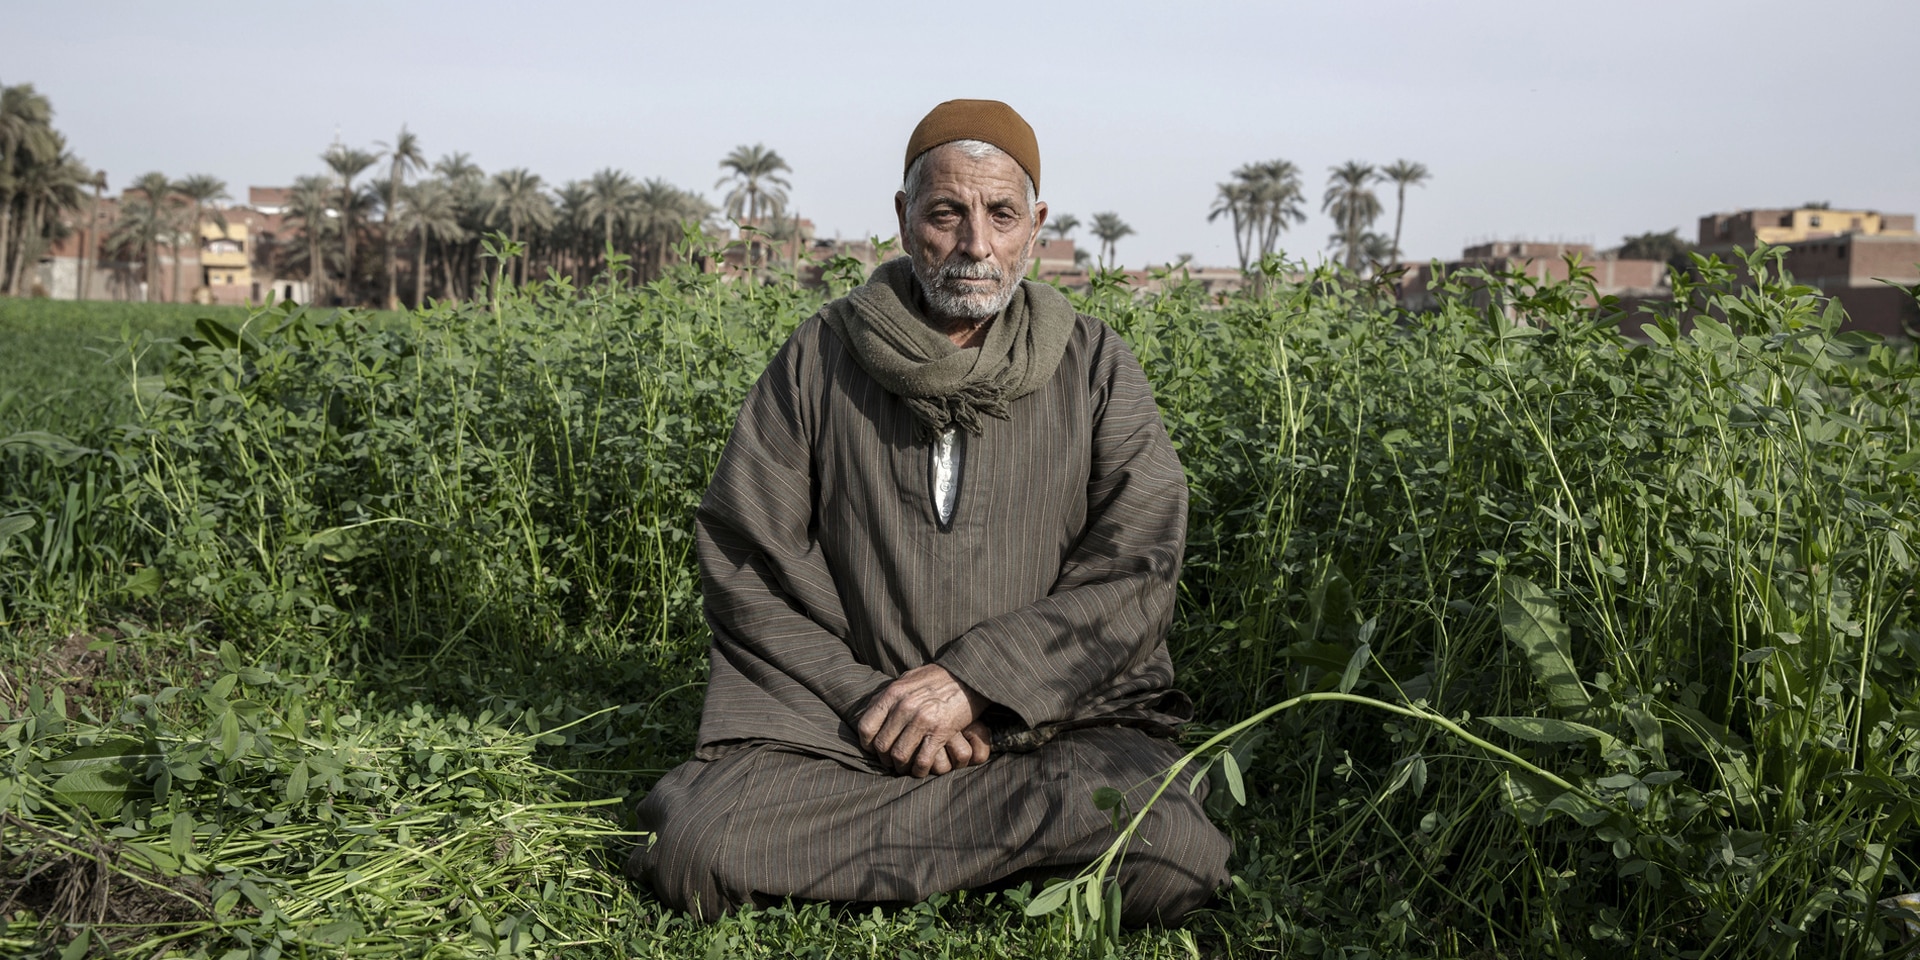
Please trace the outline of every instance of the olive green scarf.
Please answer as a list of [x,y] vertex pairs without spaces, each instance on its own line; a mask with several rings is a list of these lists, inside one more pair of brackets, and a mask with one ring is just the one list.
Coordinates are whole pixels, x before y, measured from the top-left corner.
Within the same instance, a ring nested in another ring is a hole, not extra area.
[[1022,280],[1004,312],[993,320],[980,349],[961,349],[923,317],[910,257],[881,263],[866,283],[823,308],[823,319],[848,347],[864,370],[885,389],[903,399],[917,419],[923,439],[955,426],[977,435],[982,431],[982,415],[1010,420],[1009,403],[1038,390],[1053,376],[1077,321],[1075,312],[1063,294],[1048,285]]

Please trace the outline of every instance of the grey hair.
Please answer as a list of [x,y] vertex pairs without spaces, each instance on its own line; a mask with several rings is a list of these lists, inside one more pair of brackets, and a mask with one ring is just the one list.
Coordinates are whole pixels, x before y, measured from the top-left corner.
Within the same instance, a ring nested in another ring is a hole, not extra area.
[[[907,209],[911,211],[917,203],[922,186],[923,166],[928,155],[932,153],[930,149],[915,158],[906,171],[902,189],[906,196]],[[970,159],[981,160],[996,156],[1011,158],[1009,154],[992,144],[980,140],[962,139],[938,145],[933,150],[941,146],[954,146]],[[1025,196],[1030,219],[1034,217],[1037,200],[1037,193],[1032,177],[1022,168]]]

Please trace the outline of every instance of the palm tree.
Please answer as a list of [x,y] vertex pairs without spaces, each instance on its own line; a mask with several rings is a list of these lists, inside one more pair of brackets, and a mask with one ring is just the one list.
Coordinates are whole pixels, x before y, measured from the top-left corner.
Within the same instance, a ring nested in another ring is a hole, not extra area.
[[9,243],[13,230],[12,218],[14,198],[22,178],[29,168],[52,162],[61,152],[51,125],[52,112],[49,100],[36,92],[30,83],[11,86],[0,86],[0,278],[5,274]]
[[144,284],[143,301],[152,302],[155,298],[155,276],[158,272],[157,253],[163,236],[171,230],[172,212],[165,207],[172,183],[164,174],[153,172],[141,176],[127,192],[137,192],[142,196],[126,198],[120,205],[118,218],[109,235],[108,246],[119,253],[122,259],[138,259],[141,263]]
[[1243,179],[1237,177],[1233,180],[1216,184],[1218,192],[1213,206],[1208,213],[1208,222],[1213,222],[1223,216],[1229,216],[1233,231],[1238,260],[1243,273],[1248,269],[1250,240],[1252,240],[1253,187]]
[[403,193],[404,205],[399,226],[417,234],[413,305],[415,309],[424,304],[427,249],[430,241],[437,238],[444,245],[448,241],[462,238],[465,234],[460,224],[457,199],[451,186],[444,181],[430,180],[413,185]]
[[1304,222],[1306,215],[1301,205],[1304,198],[1297,166],[1283,158],[1247,164],[1234,171],[1232,180],[1219,184],[1215,203],[1209,214],[1209,222],[1225,216],[1230,218],[1235,234],[1236,249],[1243,272],[1257,260],[1264,260],[1276,252],[1279,235],[1292,224]]
[[616,226],[630,226],[637,211],[637,190],[634,180],[626,172],[612,168],[603,168],[592,175],[586,186],[586,196],[581,211],[587,218],[586,226],[590,227],[597,222],[603,227],[603,250],[612,248]]
[[472,268],[476,256],[478,239],[488,228],[486,177],[483,170],[464,152],[454,152],[445,155],[434,164],[434,172],[450,186],[458,210],[462,235],[456,248],[450,253],[443,244],[442,263],[446,285],[443,289],[452,297],[454,289],[468,290],[473,288]]
[[353,180],[379,159],[378,155],[335,143],[321,158],[340,181],[340,198],[338,206],[341,222],[339,226],[343,239],[342,290],[345,301],[353,303],[354,246],[355,236],[352,214],[360,205],[353,187]]
[[1066,212],[1050,218],[1044,230],[1052,232],[1057,239],[1070,239],[1072,233],[1082,225],[1081,221],[1074,215]]
[[65,149],[64,138],[55,132],[52,139],[56,152],[52,162],[41,163],[28,167],[17,183],[16,200],[20,202],[23,216],[19,222],[12,268],[11,293],[16,296],[28,289],[26,276],[29,263],[35,262],[48,243],[65,235],[66,227],[62,213],[78,209],[84,197],[83,187],[92,173]]
[[571,180],[556,188],[554,195],[557,202],[556,222],[547,239],[559,266],[579,283],[594,251],[593,234],[593,218],[587,210],[590,194],[589,183],[579,180]]
[[1382,168],[1381,175],[1396,185],[1397,198],[1395,228],[1392,240],[1391,261],[1398,263],[1400,257],[1405,192],[1408,186],[1423,185],[1430,177],[1430,171],[1422,164],[1404,159],[1400,159]]
[[398,308],[394,220],[400,209],[400,195],[407,172],[424,169],[426,162],[416,135],[409,132],[404,125],[392,144],[382,144],[390,161],[390,173],[387,184],[383,222],[383,238],[385,249],[385,271],[387,279],[386,309],[393,310]]
[[[191,214],[188,229],[190,240],[197,250],[199,246],[201,225],[209,220],[219,225],[224,233],[226,226],[224,215],[217,207],[213,209],[209,219],[207,203],[228,198],[225,182],[209,174],[188,175],[172,185],[173,192],[187,199],[191,206]],[[181,262],[177,244],[174,268],[174,298],[179,299],[179,281]]]
[[1104,267],[1118,257],[1115,248],[1118,239],[1135,233],[1133,228],[1120,219],[1116,213],[1110,212],[1094,213],[1094,221],[1089,230],[1101,241],[1101,260]]
[[484,177],[484,173],[479,166],[471,162],[470,155],[465,152],[454,152],[445,155],[434,163],[432,172],[450,182],[478,181]]
[[308,297],[310,302],[321,299],[324,264],[321,248],[324,235],[334,228],[338,213],[333,206],[333,187],[328,177],[321,175],[308,175],[297,178],[289,191],[286,207],[286,223],[300,230],[305,240],[308,278]]
[[[518,244],[524,227],[529,225],[543,229],[554,221],[554,207],[550,198],[545,194],[541,177],[523,168],[513,168],[496,174],[492,180],[487,216],[496,220],[504,217],[509,228],[509,238]],[[522,257],[519,266],[519,282],[526,283],[527,257]]]
[[1345,264],[1350,271],[1360,272],[1365,254],[1364,235],[1381,212],[1381,203],[1369,186],[1379,178],[1374,166],[1358,161],[1350,161],[1332,169],[1327,191],[1324,196],[1322,209],[1333,217],[1338,231],[1332,238],[1337,248],[1343,250]]
[[[731,172],[716,182],[716,188],[732,183],[733,187],[723,200],[727,216],[738,222],[751,222],[758,226],[763,217],[779,216],[784,210],[790,182],[777,175],[780,171],[791,172],[791,168],[777,152],[757,143],[752,146],[739,146],[720,162],[719,166]],[[754,245],[748,246],[748,264],[752,267]]]
[[1275,159],[1243,168],[1254,188],[1254,221],[1258,229],[1258,254],[1262,260],[1278,252],[1278,236],[1290,225],[1305,222],[1306,214],[1301,205],[1305,198],[1297,166],[1285,159]]
[[697,194],[681,189],[657,178],[650,178],[638,187],[634,195],[632,225],[639,249],[643,280],[657,278],[664,268],[672,244],[679,239],[686,224],[702,222],[713,214],[714,208]]

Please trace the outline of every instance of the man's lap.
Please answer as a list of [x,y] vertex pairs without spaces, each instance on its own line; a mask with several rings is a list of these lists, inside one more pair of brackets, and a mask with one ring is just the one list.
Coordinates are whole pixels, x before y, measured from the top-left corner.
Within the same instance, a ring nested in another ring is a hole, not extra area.
[[[641,805],[642,828],[656,834],[651,849],[638,852],[629,867],[671,903],[710,917],[759,895],[829,900],[919,900],[935,892],[986,885],[1019,874],[1069,873],[1100,853],[1114,838],[1107,813],[1093,807],[1093,790],[1106,785],[1126,792],[1133,803],[1144,802],[1179,752],[1173,745],[1126,727],[1104,727],[1067,732],[1033,753],[1002,753],[986,764],[921,779],[853,770],[837,762],[771,745],[750,745],[717,760],[685,763],[662,779]],[[1172,888],[1190,886],[1208,893],[1223,880],[1226,845],[1182,783],[1168,789],[1155,808],[1128,857],[1141,871],[1142,897],[1166,899]]]

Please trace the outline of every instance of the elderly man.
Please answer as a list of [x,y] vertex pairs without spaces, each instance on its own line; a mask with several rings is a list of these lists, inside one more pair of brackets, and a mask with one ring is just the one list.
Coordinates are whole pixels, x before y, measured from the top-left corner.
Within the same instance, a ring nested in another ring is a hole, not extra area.
[[[786,897],[841,901],[916,901],[937,892],[1073,874],[1115,840],[1110,817],[1091,802],[1097,787],[1120,788],[1137,808],[1180,751],[1166,738],[1191,712],[1174,681],[1164,638],[1173,610],[1187,515],[1184,477],[1138,363],[1117,335],[1048,286],[1022,281],[1048,210],[1037,198],[1040,154],[1031,128],[1005,103],[956,99],[935,107],[909,138],[903,189],[894,198],[905,257],[880,265],[868,282],[799,327],[751,390],[697,516],[699,562],[712,641],[710,679],[695,759],[666,774],[640,805],[642,826],[655,837],[629,864],[666,901],[710,919],[740,904]],[[1156,802],[1120,868],[1125,922],[1176,921],[1223,884],[1229,845],[1181,784]]]

